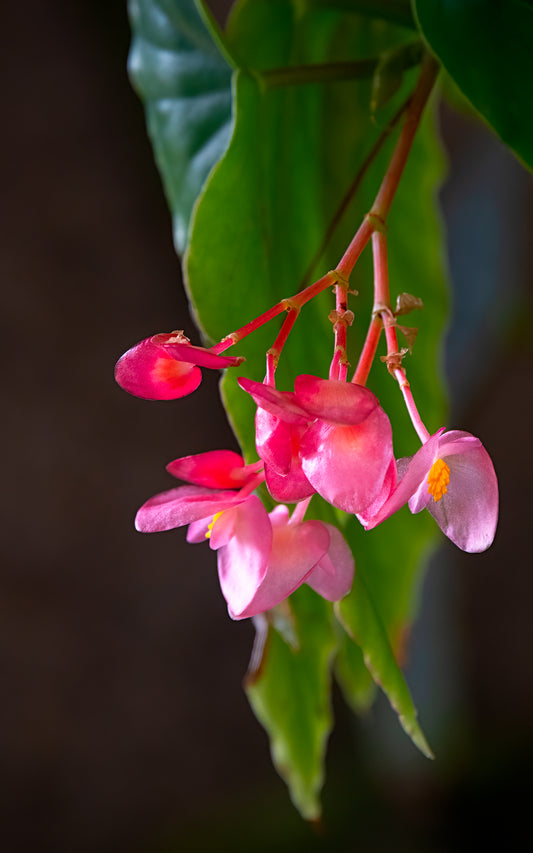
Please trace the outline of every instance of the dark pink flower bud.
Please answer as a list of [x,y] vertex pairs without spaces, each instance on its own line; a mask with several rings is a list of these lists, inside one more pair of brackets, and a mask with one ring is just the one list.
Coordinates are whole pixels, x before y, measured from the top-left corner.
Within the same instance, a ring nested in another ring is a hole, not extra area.
[[180,332],[165,334],[159,334],[143,340],[126,352],[118,361],[115,368],[115,379],[122,388],[135,396],[152,400],[169,400],[186,396],[194,391],[201,383],[201,372],[198,366],[220,369],[240,364],[244,360],[240,357],[226,357],[217,355],[204,348],[192,346],[186,337]]

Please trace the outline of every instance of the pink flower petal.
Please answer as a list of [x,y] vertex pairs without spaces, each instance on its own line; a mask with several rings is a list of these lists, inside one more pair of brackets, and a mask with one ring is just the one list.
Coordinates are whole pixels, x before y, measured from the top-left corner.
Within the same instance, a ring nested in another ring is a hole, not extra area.
[[207,535],[209,531],[209,527],[212,523],[213,517],[209,516],[190,523],[187,530],[186,539],[188,543],[195,544],[207,541]]
[[299,405],[313,417],[332,423],[346,425],[355,425],[360,423],[368,417],[379,405],[376,396],[365,387],[337,380],[326,380],[310,375],[298,375],[295,381],[295,396]]
[[309,420],[309,416],[305,410],[296,402],[295,395],[290,392],[282,392],[270,386],[242,377],[238,379],[240,387],[251,395],[257,406],[274,415],[287,423],[302,424],[306,424]]
[[351,513],[362,513],[379,495],[392,458],[392,430],[387,416],[380,407],[376,406],[370,415],[360,425],[338,426],[318,421],[311,425],[303,437],[300,451],[303,470],[311,484],[325,500],[337,507]]
[[269,517],[260,500],[255,496],[251,496],[239,506],[229,510],[227,514],[232,513],[233,534],[229,542],[218,550],[218,570],[221,589],[228,605],[228,610],[232,618],[239,619],[252,614],[247,611],[267,572],[273,536]]
[[374,501],[360,513],[356,515],[361,524],[364,526],[371,522],[373,518],[393,493],[397,482],[397,468],[394,458],[392,458],[383,483],[382,489]]
[[338,529],[328,523],[323,523],[330,535],[330,544],[327,552],[307,577],[305,582],[324,598],[330,601],[336,601],[341,599],[350,591],[353,581],[355,566],[353,554]]
[[180,458],[173,461],[166,466],[166,470],[177,478],[199,485],[217,489],[236,489],[241,488],[255,476],[255,471],[246,466],[243,457],[233,451],[225,450],[216,450]]
[[130,349],[120,358],[115,367],[115,379],[122,388],[131,394],[144,399],[157,400],[175,399],[192,393],[201,383],[201,371],[193,364],[180,363],[166,354],[165,350],[152,343],[150,339],[145,339]]
[[177,361],[190,363],[208,368],[221,369],[242,364],[244,357],[238,356],[223,356],[213,353],[209,349],[192,345],[185,336],[174,333],[163,333],[152,336],[150,339],[153,344],[163,348],[168,355]]
[[212,518],[216,513],[242,501],[238,492],[223,491],[219,492],[196,486],[182,486],[158,494],[151,498],[138,510],[135,521],[136,529],[142,532],[158,532],[173,529],[201,519]]
[[314,494],[316,490],[309,482],[302,469],[301,466],[296,467],[286,475],[280,475],[266,465],[265,470],[265,481],[269,492],[276,501],[291,503],[300,501]]
[[232,618],[244,618],[256,615],[275,606],[285,599],[304,581],[311,570],[325,554],[329,546],[330,536],[326,526],[317,521],[308,521],[293,526],[275,527],[268,569],[261,583],[245,607],[238,611],[233,607]]
[[472,553],[482,552],[491,545],[495,535],[498,517],[498,487],[496,475],[489,455],[481,444],[469,451],[446,456],[445,460],[450,469],[450,479],[446,492],[440,500],[436,501],[430,497],[427,507],[446,536],[462,550]]
[[[441,429],[439,432],[430,437],[417,453],[409,459],[405,458],[398,460],[398,472],[401,478],[396,488],[374,516],[364,523],[365,529],[370,530],[388,518],[409,501],[410,498],[422,488],[421,484],[426,482],[429,472],[434,462],[438,457],[439,439],[445,429]],[[424,500],[423,494],[419,500]],[[424,508],[425,504],[419,508]]]
[[256,449],[261,459],[278,473],[285,474],[290,470],[292,457],[291,442],[291,430],[290,425],[269,412],[258,407],[256,414]]

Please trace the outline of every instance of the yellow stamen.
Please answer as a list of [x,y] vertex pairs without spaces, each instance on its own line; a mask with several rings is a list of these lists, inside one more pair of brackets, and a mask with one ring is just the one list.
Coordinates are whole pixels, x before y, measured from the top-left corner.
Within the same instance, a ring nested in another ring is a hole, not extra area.
[[218,511],[214,516],[212,520],[208,526],[208,529],[205,535],[205,538],[208,539],[211,537],[212,531],[213,526],[218,519],[222,515],[224,511]]
[[435,461],[430,470],[427,481],[428,485],[428,494],[431,494],[436,502],[440,500],[447,491],[447,487],[450,480],[450,471],[449,466],[440,458]]

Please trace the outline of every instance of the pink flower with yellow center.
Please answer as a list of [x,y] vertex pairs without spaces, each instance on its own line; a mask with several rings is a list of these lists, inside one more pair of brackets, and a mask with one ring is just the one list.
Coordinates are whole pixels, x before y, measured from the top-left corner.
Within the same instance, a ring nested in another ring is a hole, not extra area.
[[[162,492],[149,500],[138,510],[135,527],[141,532],[156,532],[188,525],[187,541],[194,543],[208,541],[211,548],[216,550],[220,585],[232,619],[241,619],[254,616],[277,605],[305,581],[327,600],[338,600],[348,593],[353,580],[354,562],[351,552],[338,530],[331,525],[303,518],[308,502],[300,502],[290,518],[287,506],[278,506],[269,516],[258,496],[249,493],[263,477],[256,472],[262,463],[246,466],[243,459],[230,451],[214,451],[176,460],[167,467],[170,472],[194,484]],[[227,489],[228,485],[238,487],[238,491]]]
[[367,511],[358,516],[368,531],[388,518],[407,502],[413,514],[427,508],[447,537],[463,550],[469,552],[482,552],[491,545],[495,535],[498,516],[498,484],[492,461],[479,439],[464,431],[446,431],[442,428],[428,439],[414,456],[398,460],[397,465],[399,480],[397,485],[391,487],[390,493],[373,514]]

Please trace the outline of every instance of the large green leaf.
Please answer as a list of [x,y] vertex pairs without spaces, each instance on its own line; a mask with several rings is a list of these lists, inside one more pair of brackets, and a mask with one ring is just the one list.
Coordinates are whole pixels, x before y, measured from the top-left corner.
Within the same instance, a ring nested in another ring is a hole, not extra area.
[[419,25],[429,45],[459,87],[485,119],[489,122],[505,143],[510,146],[529,167],[533,169],[533,112],[531,108],[533,97],[532,63],[533,25],[533,5],[525,0],[412,0]]
[[184,252],[192,208],[209,172],[225,151],[231,134],[231,70],[216,48],[192,0],[129,0],[129,12],[134,35],[129,60],[130,75],[145,104],[148,127],[173,218],[175,244],[179,252]]
[[402,727],[425,756],[432,757],[432,753],[417,721],[417,713],[408,689],[393,653],[386,631],[376,607],[370,595],[362,571],[358,570],[351,593],[338,604],[338,611],[344,626],[363,651],[364,660],[376,683],[380,685],[388,697],[392,706],[397,711]]
[[336,641],[332,625],[331,605],[321,599],[309,587],[303,586],[291,598],[295,634],[299,645],[295,649],[274,627],[270,627],[260,676],[246,687],[246,692],[256,715],[270,734],[273,761],[280,774],[288,783],[293,801],[304,817],[310,820],[318,818],[320,814],[319,793],[323,783],[323,767],[326,743],[332,724],[332,715],[330,703],[330,669]]

